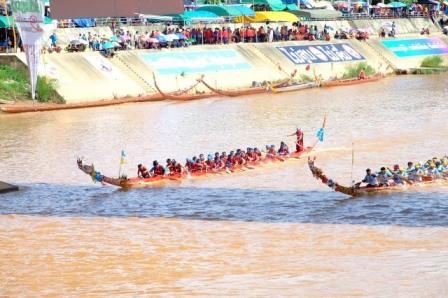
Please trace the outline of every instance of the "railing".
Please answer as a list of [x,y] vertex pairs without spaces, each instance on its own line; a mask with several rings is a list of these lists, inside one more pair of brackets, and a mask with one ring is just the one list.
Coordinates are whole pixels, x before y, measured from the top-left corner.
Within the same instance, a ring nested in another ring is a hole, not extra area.
[[[335,18],[302,18],[301,21],[324,21],[347,20],[374,19],[408,18],[426,18],[431,15],[419,12],[414,13],[394,15],[375,14],[361,13],[355,13],[345,14],[341,17]],[[148,22],[146,19],[142,19],[137,17],[128,18],[122,17],[111,17],[109,18],[96,18],[94,23],[96,27],[104,26],[108,26],[114,28],[124,26],[146,26],[154,24],[171,24],[174,22],[168,21],[170,22],[165,21],[157,23],[152,22]],[[58,28],[75,28],[76,26],[73,20],[58,20]],[[191,27],[196,27],[202,24],[196,24]],[[229,24],[226,22],[222,24]]]

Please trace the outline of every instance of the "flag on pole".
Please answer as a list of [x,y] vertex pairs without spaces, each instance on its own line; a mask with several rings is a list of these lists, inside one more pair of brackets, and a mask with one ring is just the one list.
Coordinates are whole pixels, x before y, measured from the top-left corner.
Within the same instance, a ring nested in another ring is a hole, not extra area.
[[121,152],[120,165],[122,165],[126,164],[126,155],[123,149]]
[[321,142],[323,142],[325,137],[325,133],[326,119],[326,115],[325,115],[323,123],[321,128],[317,131],[316,136],[319,140]]
[[25,50],[26,58],[30,74],[31,90],[33,101],[36,96],[36,87],[37,83],[40,51],[41,46],[39,41],[44,33],[42,26],[44,23],[44,4],[43,0],[13,0],[11,3],[11,9]]
[[323,127],[321,128],[317,131],[316,135],[320,142],[323,142],[324,140],[325,134],[325,130]]

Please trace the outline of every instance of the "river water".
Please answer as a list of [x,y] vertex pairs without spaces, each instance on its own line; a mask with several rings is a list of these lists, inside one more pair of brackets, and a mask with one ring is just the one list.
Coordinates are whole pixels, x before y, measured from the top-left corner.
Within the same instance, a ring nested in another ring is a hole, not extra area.
[[76,157],[81,156],[104,174],[117,176],[121,149],[126,151],[128,163],[123,167],[129,176],[136,175],[136,163],[150,164],[154,159],[163,160],[168,157],[182,160],[195,154],[274,144],[284,140],[292,146],[295,138],[285,137],[299,127],[306,132],[305,142],[313,142],[315,131],[321,126],[324,114],[328,113],[326,141],[316,147],[317,164],[331,177],[344,184],[351,183],[352,146],[355,158],[353,177],[360,180],[366,167],[377,169],[382,166],[424,160],[447,153],[448,76],[419,76],[388,78],[377,83],[333,89],[316,89],[280,95],[260,95],[243,98],[217,98],[191,102],[161,102],[23,115],[0,115],[0,180],[18,183],[22,191],[0,196],[0,296],[23,296],[60,295],[141,296],[158,294],[208,296],[363,296],[448,297],[448,186],[427,187],[384,197],[354,199],[332,192],[310,175],[305,159],[289,161],[239,173],[170,183],[162,187],[123,191],[95,184],[76,167]]

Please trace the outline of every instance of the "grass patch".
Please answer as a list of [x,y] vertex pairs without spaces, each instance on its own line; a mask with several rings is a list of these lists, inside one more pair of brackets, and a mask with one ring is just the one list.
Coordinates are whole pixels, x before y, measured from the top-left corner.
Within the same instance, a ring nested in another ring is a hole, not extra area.
[[304,74],[300,74],[300,80],[303,82],[313,82],[314,80],[311,76]]
[[362,62],[347,66],[342,78],[343,79],[348,79],[357,78],[359,74],[362,69],[365,69],[365,72],[366,76],[371,76],[376,74],[376,72],[374,68],[365,62]]
[[422,67],[431,68],[441,68],[443,63],[443,59],[439,56],[430,56],[423,59],[420,66]]
[[[0,65],[0,99],[16,101],[19,100],[31,100],[31,88],[29,80],[29,75],[27,70],[14,68],[8,65]],[[36,88],[37,100],[40,102],[45,102],[64,103],[63,99],[56,91],[56,80],[43,77],[38,77],[38,80]]]

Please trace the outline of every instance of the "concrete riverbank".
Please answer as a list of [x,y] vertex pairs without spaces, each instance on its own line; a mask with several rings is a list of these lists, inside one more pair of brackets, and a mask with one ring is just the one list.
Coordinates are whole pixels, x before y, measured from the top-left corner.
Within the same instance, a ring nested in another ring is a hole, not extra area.
[[[139,98],[157,93],[153,79],[154,74],[157,78],[157,83],[164,92],[171,92],[191,87],[202,74],[207,83],[218,89],[234,89],[251,87],[254,83],[282,81],[292,73],[297,71],[296,80],[314,80],[317,76],[324,80],[329,80],[342,77],[347,68],[364,61],[378,72],[387,75],[398,71],[418,68],[426,55],[441,54],[448,63],[448,40],[429,19],[394,19],[387,22],[396,21],[399,35],[394,39],[378,39],[374,33],[368,41],[359,41],[355,39],[323,41],[295,41],[271,43],[248,43],[225,45],[205,45],[186,48],[155,50],[134,50],[117,52],[115,57],[108,59],[95,52],[48,54],[42,56],[41,74],[56,79],[58,83],[57,90],[68,104],[114,100],[125,98]],[[346,27],[359,29],[368,28],[373,32],[378,31],[386,20],[326,21],[335,31]],[[434,33],[430,36],[421,37],[418,33],[420,27],[430,27]],[[200,84],[192,89],[192,93],[210,91],[204,86]],[[418,52],[414,47],[429,47],[427,52]],[[24,54],[16,54],[16,59],[25,63]],[[75,34],[82,30],[66,29],[66,33]],[[322,27],[324,22],[312,22],[315,24]],[[0,61],[13,58],[0,57]],[[407,47],[404,55],[400,50]],[[439,52],[431,47],[439,47]]]

